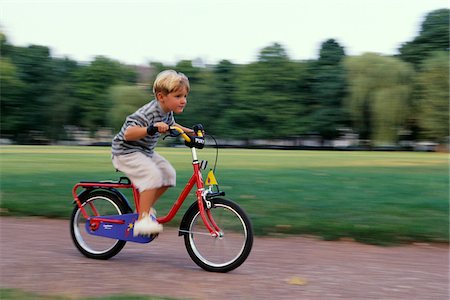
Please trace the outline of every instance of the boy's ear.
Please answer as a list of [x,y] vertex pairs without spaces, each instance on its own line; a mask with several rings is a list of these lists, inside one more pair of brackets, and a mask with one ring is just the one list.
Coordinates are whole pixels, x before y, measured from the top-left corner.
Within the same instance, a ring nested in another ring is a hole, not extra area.
[[158,101],[161,100],[164,94],[162,92],[158,92],[156,95],[156,97]]

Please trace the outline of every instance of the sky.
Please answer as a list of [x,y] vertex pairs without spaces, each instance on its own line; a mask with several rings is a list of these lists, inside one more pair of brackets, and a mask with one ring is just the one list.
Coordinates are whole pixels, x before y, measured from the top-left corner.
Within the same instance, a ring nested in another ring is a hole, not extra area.
[[68,57],[80,62],[90,62],[99,54],[126,64],[146,65],[152,61],[172,65],[181,60],[195,60],[200,58],[205,64],[215,64],[224,59],[240,65],[256,61],[260,50],[276,42],[282,45],[292,60],[317,59],[321,44],[328,39],[334,38],[344,48],[347,55],[360,55],[366,52],[373,52],[385,55],[394,55],[402,44],[411,40],[417,35],[426,14],[436,9],[450,8],[449,0],[77,0],[0,0],[0,29],[14,46],[42,45],[49,47],[53,57]]

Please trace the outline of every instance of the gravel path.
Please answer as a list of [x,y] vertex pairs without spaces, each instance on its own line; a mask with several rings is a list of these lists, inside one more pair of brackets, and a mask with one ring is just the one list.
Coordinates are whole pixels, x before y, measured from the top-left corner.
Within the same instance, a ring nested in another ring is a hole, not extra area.
[[149,245],[128,243],[120,254],[107,261],[87,259],[78,252],[70,238],[68,221],[33,218],[21,218],[1,217],[0,222],[0,267],[2,288],[15,288],[44,294],[65,295],[75,298],[82,296],[100,296],[118,294],[134,294],[168,296],[185,299],[377,299],[449,299],[449,245],[421,244],[393,247],[380,247],[360,244],[348,241],[330,242],[304,237],[274,238],[256,238],[249,258],[241,267],[227,274],[220,274],[205,272],[193,263],[185,250],[182,238],[177,236],[177,230],[166,227],[164,233]]

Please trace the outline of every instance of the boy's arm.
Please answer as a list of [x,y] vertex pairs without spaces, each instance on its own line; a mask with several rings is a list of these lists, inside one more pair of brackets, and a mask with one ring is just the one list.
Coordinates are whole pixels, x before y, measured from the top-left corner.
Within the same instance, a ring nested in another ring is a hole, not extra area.
[[[148,127],[133,126],[129,126],[126,130],[124,134],[124,139],[127,141],[135,141],[141,139],[145,137],[149,134],[148,129]],[[157,127],[159,132],[164,133],[168,131],[169,127],[166,123],[162,122],[158,122],[152,125],[152,127]]]
[[124,139],[127,141],[135,141],[144,138],[146,135],[147,137],[147,128],[145,127],[135,126],[131,126],[127,128],[124,134]]
[[[126,141],[135,141],[143,138],[148,135],[147,127],[133,126],[131,126],[127,128],[125,132],[124,137]],[[169,128],[169,127],[166,123],[162,122],[158,122],[153,125],[153,126],[158,127],[158,131],[161,133],[165,133]],[[180,127],[183,131],[189,135],[195,134],[194,133],[194,132],[191,128],[185,127],[179,124],[175,123],[174,122],[174,126]]]
[[194,131],[190,128],[185,127],[177,123],[174,123],[174,126],[180,127],[185,133],[190,134],[194,134]]

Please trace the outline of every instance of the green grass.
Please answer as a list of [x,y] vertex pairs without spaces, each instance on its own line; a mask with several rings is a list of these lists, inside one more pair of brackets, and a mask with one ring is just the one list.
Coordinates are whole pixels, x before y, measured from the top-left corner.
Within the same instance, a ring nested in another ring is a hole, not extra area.
[[150,296],[126,295],[119,295],[99,297],[85,297],[77,298],[62,296],[53,296],[34,293],[31,293],[16,289],[0,289],[0,299],[5,300],[72,300],[76,299],[83,300],[171,300],[169,299],[175,300],[175,298],[158,297]]
[[[438,153],[391,152],[353,152],[250,150],[220,149],[219,164],[216,173],[218,180],[228,197],[238,202],[251,216],[257,235],[311,234],[330,240],[348,237],[364,243],[383,244],[418,241],[423,242],[448,242],[449,184],[448,154]],[[68,218],[72,209],[71,188],[79,180],[101,180],[118,178],[112,167],[109,148],[95,147],[19,146],[1,146],[0,150],[1,186],[1,214],[6,215],[33,215],[62,218]],[[158,203],[157,208],[160,215],[168,211],[191,174],[190,151],[185,148],[158,148],[159,152],[169,159],[177,170],[177,187],[170,190]],[[209,160],[211,168],[216,154],[214,149],[199,150],[199,158]],[[180,213],[171,225],[177,226],[182,215]],[[187,202],[183,207],[181,213],[189,206]],[[195,201],[192,196],[188,202]]]

